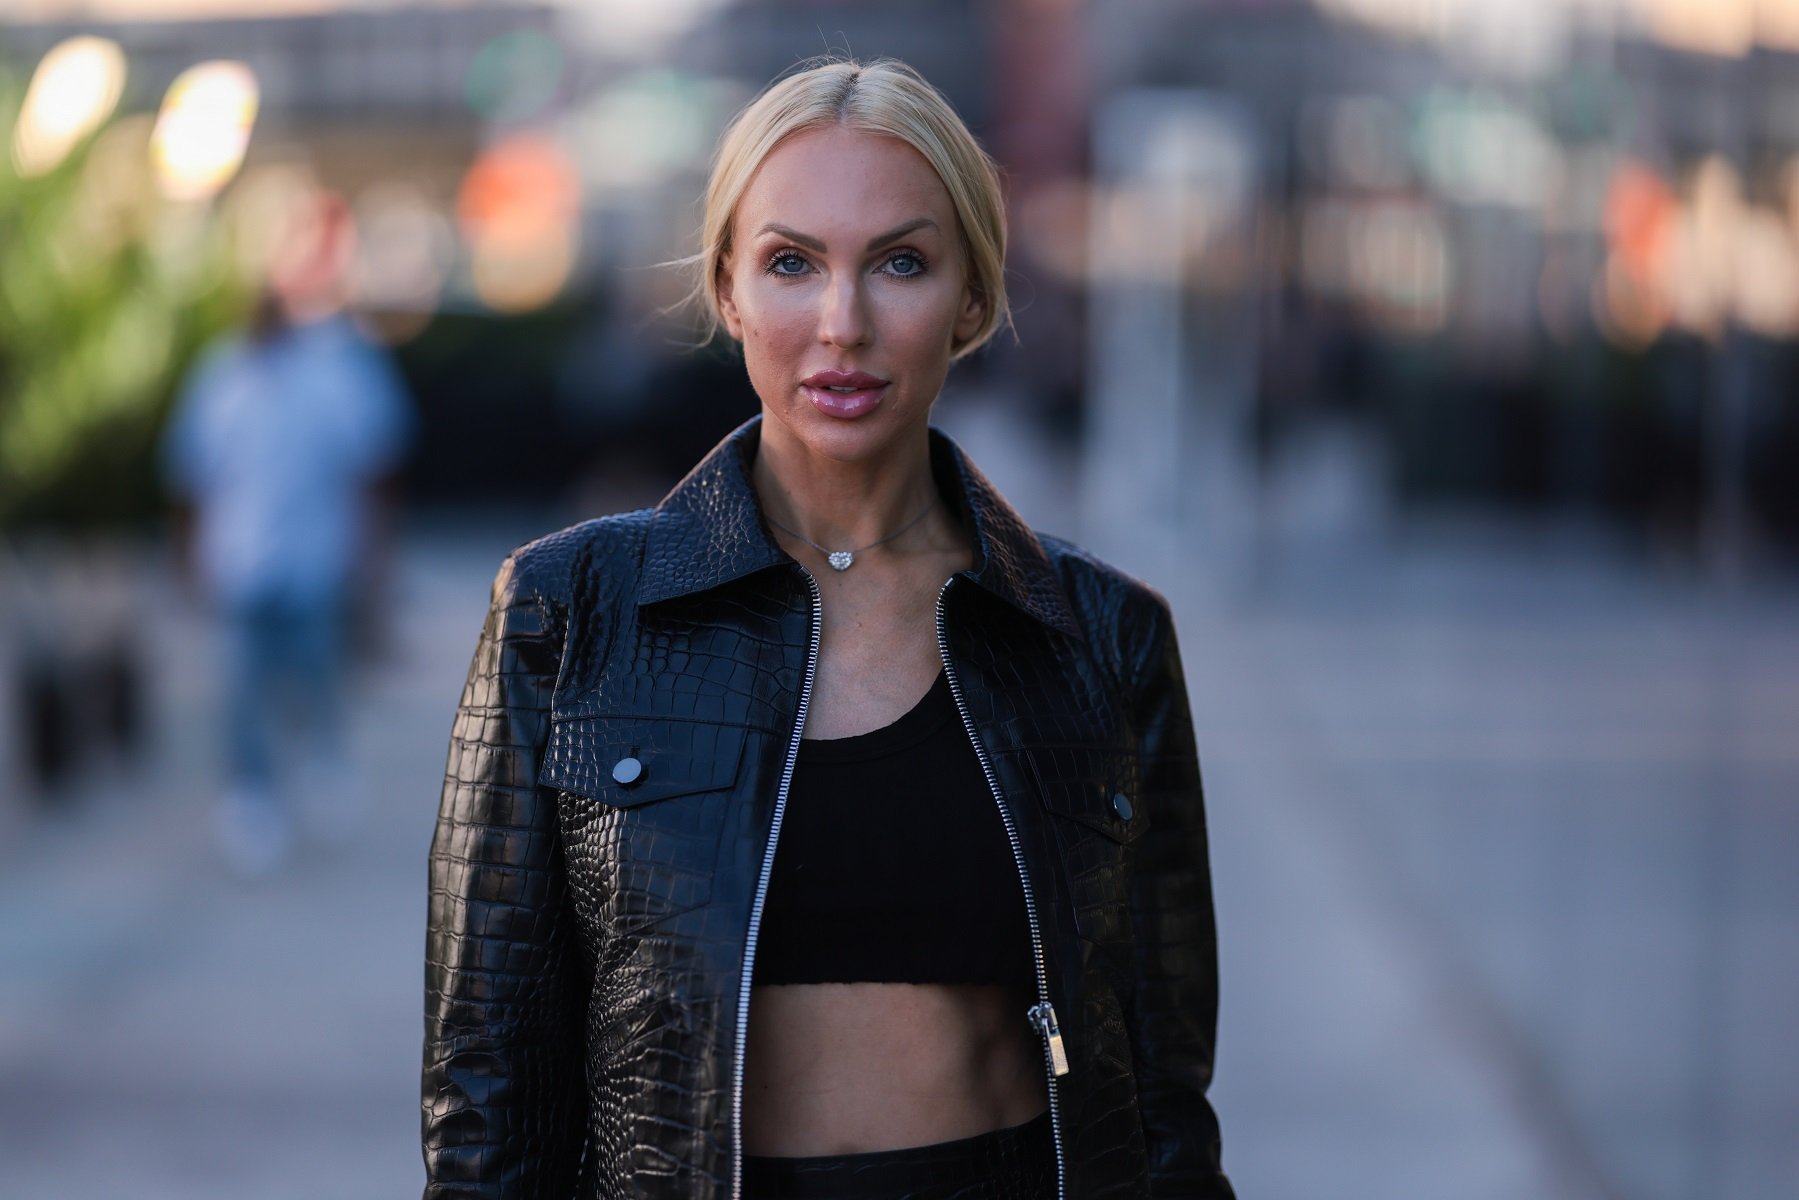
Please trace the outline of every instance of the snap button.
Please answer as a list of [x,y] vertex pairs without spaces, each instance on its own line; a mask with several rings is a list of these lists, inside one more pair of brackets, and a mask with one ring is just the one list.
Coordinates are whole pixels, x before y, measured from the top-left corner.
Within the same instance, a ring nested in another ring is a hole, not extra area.
[[612,769],[612,777],[618,784],[628,786],[636,783],[642,778],[644,771],[643,765],[639,759],[635,757],[628,756],[619,760]]
[[1133,807],[1128,797],[1122,791],[1113,795],[1111,801],[1113,809],[1119,818],[1127,822],[1131,820],[1133,815]]

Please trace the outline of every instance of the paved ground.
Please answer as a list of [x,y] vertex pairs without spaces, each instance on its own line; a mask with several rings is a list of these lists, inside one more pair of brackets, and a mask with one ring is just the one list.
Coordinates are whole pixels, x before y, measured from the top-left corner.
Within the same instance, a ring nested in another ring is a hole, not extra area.
[[[1602,543],[1463,518],[1391,541],[1313,539],[1294,523],[1253,584],[1121,545],[1117,553],[1177,599],[1211,813],[1225,986],[1216,1092],[1230,1169],[1245,1200],[1609,1198],[1734,1200],[1796,1194],[1799,1094],[1791,1073],[1799,1034],[1799,886],[1790,867],[1799,820],[1799,637],[1793,588],[1726,600],[1613,555]],[[309,849],[287,875],[247,887],[214,865],[205,837],[210,691],[204,633],[155,578],[139,586],[161,672],[155,760],[136,777],[93,780],[73,812],[50,821],[0,821],[0,1193],[22,1200],[393,1197],[420,1185],[415,1116],[424,864],[451,711],[498,558],[545,517],[420,524],[404,548],[397,655],[357,700],[357,748],[380,802],[350,850]],[[1058,529],[1061,467],[969,422],[965,439],[1031,517]]]
[[[1376,583],[1339,576],[1332,599],[1278,599],[1247,620],[1196,620],[1211,635],[1187,651],[1196,678],[1212,674],[1227,690],[1203,701],[1196,719],[1210,752],[1217,844],[1267,845],[1262,863],[1219,862],[1221,893],[1252,908],[1224,918],[1236,1040],[1223,1048],[1222,1093],[1246,1086],[1238,1120],[1302,1112],[1307,1094],[1331,1097],[1307,1146],[1374,1135],[1350,1157],[1364,1170],[1386,1162],[1385,1185],[1332,1189],[1336,1195],[1608,1195],[1653,1198],[1794,1195],[1799,1089],[1779,1075],[1799,1044],[1799,885],[1789,865],[1799,838],[1799,641],[1791,595],[1720,606],[1516,548],[1467,546],[1437,545],[1433,562],[1408,580],[1408,563]],[[1280,1088],[1244,1058],[1279,1042],[1301,1035],[1307,1053],[1276,1060],[1296,1073]],[[1250,873],[1305,864],[1306,875],[1276,889]],[[1302,1175],[1273,1194],[1303,1196]],[[1526,1182],[1547,1166],[1555,1186]]]
[[376,799],[363,836],[347,851],[310,846],[286,875],[243,885],[213,861],[206,828],[213,735],[208,724],[210,646],[190,613],[164,594],[152,610],[162,681],[156,759],[137,779],[101,782],[70,816],[36,826],[6,849],[0,876],[0,1024],[0,1160],[7,1164],[1,1193],[22,1200],[79,1198],[376,1197],[416,1194],[420,1181],[416,1118],[425,860],[450,717],[486,603],[486,583],[505,550],[524,535],[489,526],[436,532],[407,545],[401,580],[405,609],[393,669],[378,674],[357,700],[356,746]]

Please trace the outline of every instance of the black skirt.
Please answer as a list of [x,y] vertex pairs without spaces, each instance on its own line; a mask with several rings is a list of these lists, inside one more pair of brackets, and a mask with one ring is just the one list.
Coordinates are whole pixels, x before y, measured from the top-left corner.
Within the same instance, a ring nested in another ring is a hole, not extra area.
[[744,1200],[1055,1200],[1057,1179],[1051,1117],[1047,1109],[1029,1122],[955,1140],[908,1148],[850,1154],[807,1157],[744,1156]]

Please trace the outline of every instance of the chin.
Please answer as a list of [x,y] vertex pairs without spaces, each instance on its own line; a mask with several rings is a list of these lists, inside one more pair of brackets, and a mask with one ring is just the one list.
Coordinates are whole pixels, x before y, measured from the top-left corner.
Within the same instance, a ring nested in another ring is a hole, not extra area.
[[798,401],[778,415],[764,403],[765,424],[771,420],[777,422],[787,434],[817,456],[838,462],[851,463],[875,459],[916,436],[921,436],[928,425],[929,407],[919,414],[889,410],[885,404],[860,418],[842,419],[821,414],[801,393]]

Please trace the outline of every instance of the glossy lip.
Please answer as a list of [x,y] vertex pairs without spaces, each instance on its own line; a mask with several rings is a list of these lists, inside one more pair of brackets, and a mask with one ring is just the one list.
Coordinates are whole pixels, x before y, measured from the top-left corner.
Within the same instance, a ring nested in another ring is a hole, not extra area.
[[828,369],[817,372],[801,381],[815,388],[840,387],[848,387],[860,389],[880,387],[885,385],[890,381],[859,371],[844,371]]
[[[855,419],[863,416],[878,406],[889,382],[865,372],[828,369],[813,374],[802,381],[802,389],[817,411],[826,416],[837,419]],[[832,387],[848,387],[856,390],[845,392],[826,390]]]

